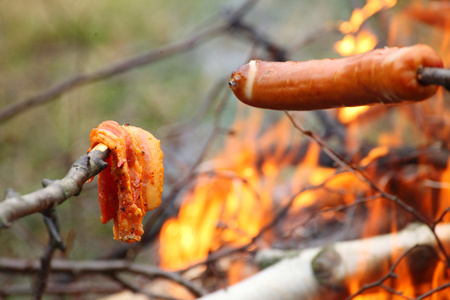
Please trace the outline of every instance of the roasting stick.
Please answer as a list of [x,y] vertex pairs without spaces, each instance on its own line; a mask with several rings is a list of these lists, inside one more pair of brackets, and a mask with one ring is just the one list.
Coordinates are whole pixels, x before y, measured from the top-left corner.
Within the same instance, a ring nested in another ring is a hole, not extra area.
[[450,69],[438,68],[426,67],[428,68],[419,68],[418,72],[417,73],[417,79],[421,84],[426,85],[440,85],[442,86],[449,91],[450,91]]
[[437,92],[439,84],[448,87],[449,70],[443,69],[443,62],[437,53],[429,46],[419,44],[414,46],[399,48],[395,47],[379,49],[350,57],[338,59],[327,59],[298,62],[289,61],[283,62],[270,62],[254,60],[236,69],[232,74],[229,84],[236,97],[244,103],[254,107],[278,110],[313,110],[376,104],[398,104],[424,100],[429,98]]
[[106,153],[106,157],[108,156],[110,151],[108,147],[104,144],[100,143],[98,144],[90,151],[88,152],[91,152],[97,150],[103,153],[104,152],[108,152]]

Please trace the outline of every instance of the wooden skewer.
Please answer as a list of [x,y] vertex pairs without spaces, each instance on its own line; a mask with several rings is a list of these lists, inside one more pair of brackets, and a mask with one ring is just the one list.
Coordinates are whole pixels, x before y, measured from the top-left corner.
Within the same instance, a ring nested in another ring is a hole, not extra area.
[[432,84],[444,86],[442,87],[446,88],[449,92],[450,90],[450,69],[439,68],[425,67],[424,68],[420,68],[417,73],[417,79],[421,84],[428,85]]
[[109,151],[109,148],[104,144],[100,143],[96,145],[90,152],[97,150],[101,152]]

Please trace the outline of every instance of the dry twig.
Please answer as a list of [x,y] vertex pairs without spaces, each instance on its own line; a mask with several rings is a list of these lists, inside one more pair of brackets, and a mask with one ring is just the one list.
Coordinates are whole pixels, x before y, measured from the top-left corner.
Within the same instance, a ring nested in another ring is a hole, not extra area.
[[41,264],[40,269],[36,277],[36,282],[34,286],[34,299],[40,300],[45,292],[47,287],[47,282],[50,271],[50,266],[53,255],[56,249],[61,249],[59,250],[65,251],[66,248],[59,234],[59,226],[57,217],[55,211],[52,209],[42,212],[46,226],[49,233],[49,241],[40,260]]

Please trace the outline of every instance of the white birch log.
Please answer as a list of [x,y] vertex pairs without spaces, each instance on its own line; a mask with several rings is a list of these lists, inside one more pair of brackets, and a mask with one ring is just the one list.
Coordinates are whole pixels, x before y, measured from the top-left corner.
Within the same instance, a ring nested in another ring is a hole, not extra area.
[[[367,283],[380,279],[388,271],[381,266],[389,265],[396,261],[403,253],[417,245],[425,245],[436,248],[436,240],[429,227],[423,225],[414,224],[396,233],[358,240],[341,242],[325,247],[312,248],[301,251],[297,257],[285,259],[247,279],[225,289],[219,290],[199,299],[206,300],[244,299],[249,300],[276,300],[299,299],[307,300],[318,299],[330,299],[330,286],[338,287],[343,286],[344,282],[352,278],[358,278],[360,282]],[[439,224],[434,230],[445,247],[450,248],[450,224]]]

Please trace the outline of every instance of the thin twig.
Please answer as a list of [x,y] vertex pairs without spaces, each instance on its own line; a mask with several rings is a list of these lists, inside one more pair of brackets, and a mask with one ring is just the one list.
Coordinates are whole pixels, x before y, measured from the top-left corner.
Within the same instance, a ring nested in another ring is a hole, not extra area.
[[240,246],[235,247],[217,251],[212,253],[204,260],[200,262],[191,265],[179,271],[181,273],[183,273],[198,266],[210,263],[219,259],[230,255],[237,252],[245,251],[251,246],[259,239],[263,236],[263,234],[275,226],[279,222],[280,222],[289,210],[294,202],[301,193],[323,187],[332,177],[330,177],[324,180],[321,184],[308,186],[303,188],[295,194],[291,196],[288,202],[276,212],[272,220],[261,228],[257,235],[253,236],[250,241]]
[[355,207],[364,203],[368,203],[368,202],[376,200],[383,197],[379,194],[375,194],[367,197],[365,197],[355,200],[355,202],[348,204],[343,204],[321,210],[309,215],[306,219],[307,220],[302,221],[301,224],[295,225],[293,225],[291,230],[290,231],[285,233],[287,235],[291,235],[293,230],[295,230],[300,227],[303,227],[316,218],[323,214],[325,214],[329,212],[339,212]]
[[280,61],[287,61],[287,51],[281,46],[276,44],[273,40],[268,38],[264,35],[259,32],[251,25],[246,23],[241,20],[238,20],[232,24],[229,29],[230,32],[235,33],[235,32],[239,33],[247,39],[258,45],[262,46],[265,50],[270,56],[271,60]]
[[55,245],[50,240],[49,243],[46,247],[40,261],[41,264],[40,269],[36,277],[36,281],[34,285],[33,294],[33,299],[38,300],[42,299],[43,295],[46,290],[50,264],[54,253],[56,249]]
[[450,282],[443,284],[425,293],[414,299],[415,300],[421,300],[426,298],[432,295],[437,292],[445,289],[450,288]]
[[[395,270],[400,262],[410,253],[414,250],[418,248],[424,246],[418,245],[415,246],[407,250],[399,257],[398,258],[390,268],[387,274],[382,277],[378,280],[374,282],[366,284],[365,284],[356,292],[349,296],[346,300],[350,300],[354,298],[368,290],[375,287],[382,287],[386,289],[386,286],[382,286],[384,282],[388,279],[392,278],[396,278]],[[404,296],[402,296],[408,299],[410,299]]]
[[292,45],[287,48],[287,55],[291,55],[296,52],[312,43],[317,41],[325,37],[330,34],[337,33],[338,31],[338,24],[334,23],[330,24],[326,24],[310,32],[299,40],[294,42]]
[[28,194],[21,196],[14,196],[6,198],[3,202],[0,202],[0,230],[9,227],[12,221],[37,212],[48,210],[62,203],[67,199],[80,193],[83,185],[88,179],[96,175],[104,169],[108,165],[104,161],[110,152],[108,148],[101,150],[95,150],[90,152],[86,155],[81,156],[73,165],[65,177],[60,180],[53,181],[46,187]]
[[128,281],[123,278],[118,274],[116,273],[112,273],[110,277],[115,281],[119,283],[124,287],[134,293],[136,293],[144,295],[148,298],[151,299],[174,300],[181,300],[179,299],[168,296],[149,292],[143,289],[135,284]]
[[172,138],[177,137],[191,131],[200,124],[201,120],[204,120],[207,115],[212,109],[215,101],[225,88],[228,89],[228,84],[229,77],[218,80],[207,93],[199,106],[195,108],[194,114],[187,120],[184,120],[180,122],[171,124],[164,127],[159,130],[165,138]]
[[59,226],[57,217],[54,210],[51,209],[43,212],[44,221],[46,225],[49,236],[49,241],[40,260],[41,264],[40,269],[37,275],[36,281],[34,287],[34,299],[38,300],[42,299],[42,297],[46,290],[48,277],[50,272],[50,264],[56,249],[59,249],[65,251],[66,248],[59,234]]

